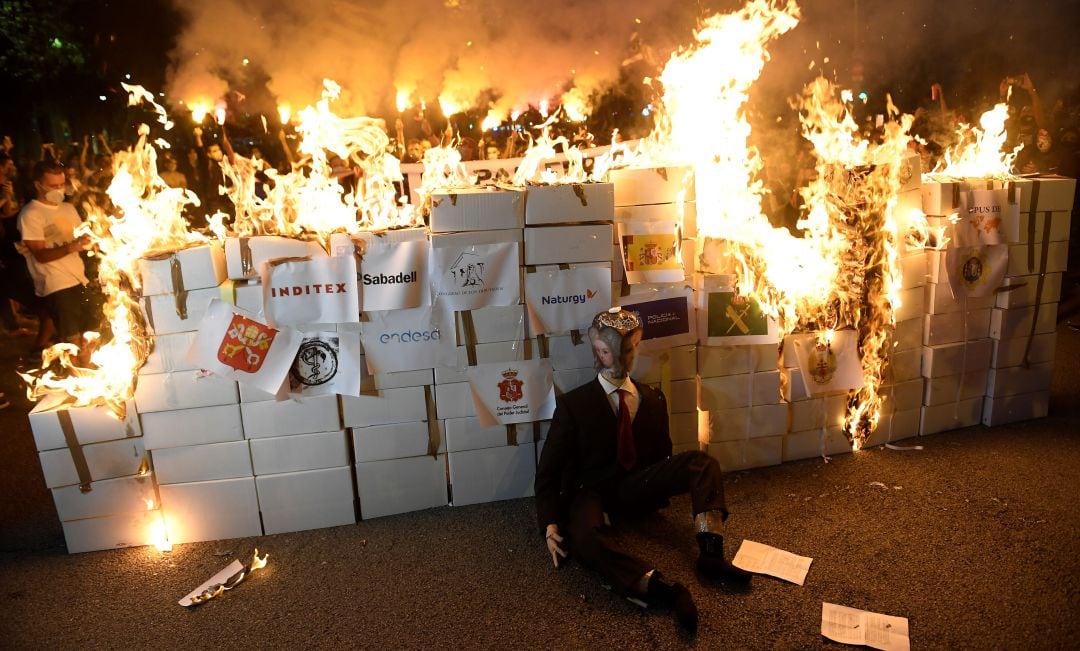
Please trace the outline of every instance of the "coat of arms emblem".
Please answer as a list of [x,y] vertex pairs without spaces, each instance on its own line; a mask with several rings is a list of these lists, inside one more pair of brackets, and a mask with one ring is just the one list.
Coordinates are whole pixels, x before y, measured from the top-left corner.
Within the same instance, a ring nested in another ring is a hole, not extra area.
[[218,361],[238,371],[250,373],[257,373],[263,364],[278,330],[234,313],[217,353]]
[[517,402],[523,398],[523,388],[524,382],[517,378],[518,372],[516,369],[508,369],[501,373],[504,379],[498,383],[500,399],[505,402]]
[[831,350],[831,344],[818,342],[810,349],[808,357],[809,365],[809,373],[814,382],[819,385],[824,385],[831,382],[838,368],[838,364],[835,353]]

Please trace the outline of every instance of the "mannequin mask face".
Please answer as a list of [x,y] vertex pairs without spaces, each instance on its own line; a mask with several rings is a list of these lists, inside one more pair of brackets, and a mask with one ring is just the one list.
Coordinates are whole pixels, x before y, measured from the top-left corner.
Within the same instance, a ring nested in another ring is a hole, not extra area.
[[615,328],[604,327],[590,329],[589,333],[593,348],[595,366],[599,372],[609,379],[618,380],[624,379],[633,369],[642,335],[641,328],[629,332],[626,336],[621,336]]

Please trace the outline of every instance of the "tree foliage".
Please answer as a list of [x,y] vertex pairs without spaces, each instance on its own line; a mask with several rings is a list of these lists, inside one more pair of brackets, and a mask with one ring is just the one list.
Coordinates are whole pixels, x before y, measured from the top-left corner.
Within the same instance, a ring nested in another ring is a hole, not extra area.
[[25,83],[47,82],[63,74],[82,69],[86,63],[84,48],[80,43],[79,29],[67,18],[73,14],[72,0],[1,0],[0,5],[0,69],[6,77]]

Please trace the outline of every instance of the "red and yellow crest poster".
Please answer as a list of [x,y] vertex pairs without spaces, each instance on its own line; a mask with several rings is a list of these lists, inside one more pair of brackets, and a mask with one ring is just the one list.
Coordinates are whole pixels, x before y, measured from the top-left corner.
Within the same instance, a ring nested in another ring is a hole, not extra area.
[[271,327],[252,320],[238,314],[234,314],[218,349],[217,357],[220,362],[238,371],[249,373],[255,373],[259,371],[274,339],[278,331]]
[[677,282],[684,279],[684,272],[682,262],[680,230],[676,222],[644,222],[642,223],[619,223],[619,236],[623,262],[627,280],[631,284],[654,282]]

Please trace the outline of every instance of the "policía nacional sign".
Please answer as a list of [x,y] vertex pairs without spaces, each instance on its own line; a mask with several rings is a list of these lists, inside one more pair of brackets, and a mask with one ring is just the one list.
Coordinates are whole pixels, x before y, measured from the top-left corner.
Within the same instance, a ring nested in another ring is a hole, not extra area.
[[696,324],[693,317],[694,312],[690,290],[673,289],[657,292],[655,297],[648,296],[647,300],[634,301],[632,297],[627,297],[622,306],[625,310],[636,313],[639,317],[643,326],[642,349],[647,350],[659,347],[693,343],[696,338]]

